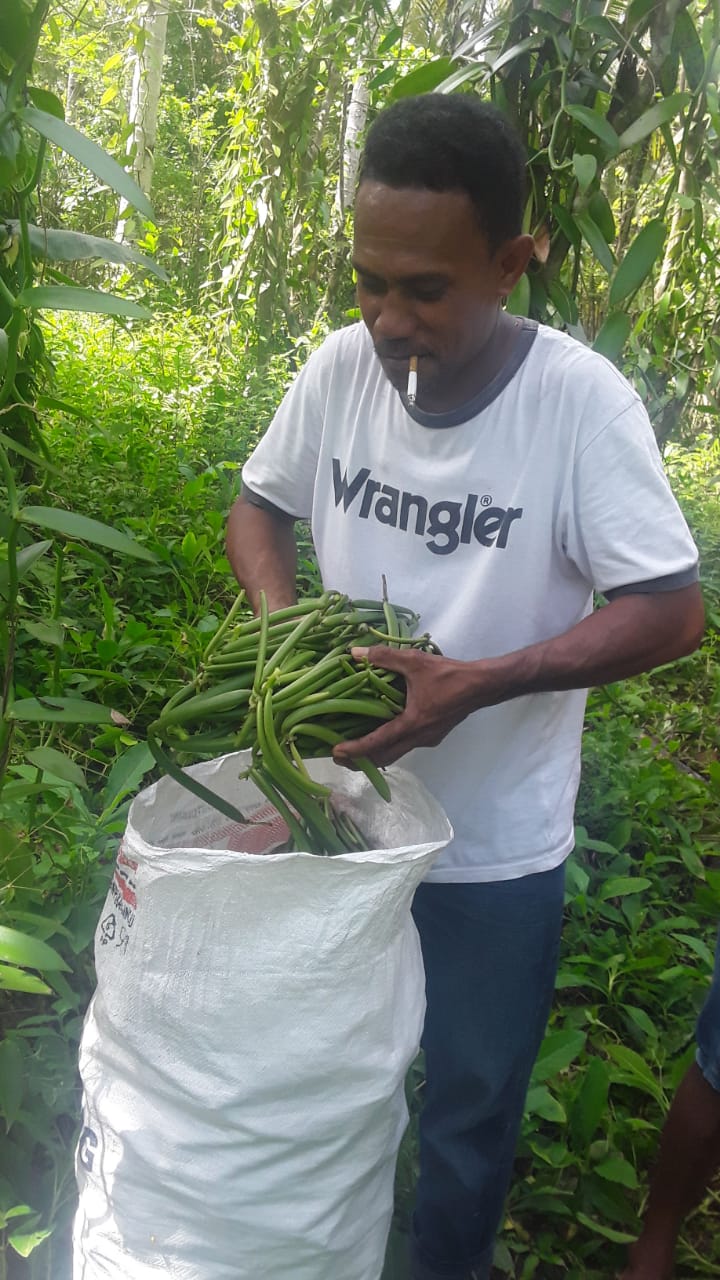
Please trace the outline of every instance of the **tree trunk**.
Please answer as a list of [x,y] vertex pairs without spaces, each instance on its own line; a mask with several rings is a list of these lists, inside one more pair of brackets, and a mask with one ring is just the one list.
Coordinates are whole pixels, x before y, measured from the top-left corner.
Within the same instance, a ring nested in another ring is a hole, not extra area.
[[[129,122],[132,128],[127,145],[127,154],[130,160],[130,171],[143,192],[150,196],[153,174],[159,100],[160,96],[168,17],[167,0],[161,6],[153,0],[146,0],[140,19],[140,38],[133,60],[133,78],[128,113]],[[118,221],[114,239],[119,242],[127,238],[131,232],[128,202],[121,200]]]
[[362,75],[356,78],[347,111],[342,149],[341,166],[337,195],[337,206],[341,222],[344,218],[346,211],[353,208],[358,168],[362,149],[362,141],[370,100],[367,78]]

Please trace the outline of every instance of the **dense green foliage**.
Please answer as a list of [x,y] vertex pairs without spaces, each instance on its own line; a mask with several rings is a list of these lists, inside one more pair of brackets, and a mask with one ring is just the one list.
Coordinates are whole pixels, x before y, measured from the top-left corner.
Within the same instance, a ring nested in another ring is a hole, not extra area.
[[[703,550],[709,629],[702,651],[669,669],[591,694],[577,845],[569,876],[564,954],[551,1028],[536,1069],[498,1265],[517,1278],[606,1275],[634,1230],[644,1182],[668,1098],[691,1055],[694,1017],[706,987],[720,905],[720,640],[720,533],[717,426],[720,353],[716,240],[718,216],[718,8],[660,0],[529,4],[516,0],[480,16],[476,4],[291,1],[283,6],[170,5],[152,207],[117,162],[133,164],[136,140],[127,102],[133,69],[148,41],[150,6],[92,0],[77,9],[7,0],[0,40],[0,666],[0,1275],[65,1280],[73,1199],[72,1152],[78,1117],[76,1046],[92,981],[92,936],[130,798],[154,771],[143,730],[194,668],[235,594],[223,548],[224,519],[237,489],[237,471],[296,368],[327,324],[351,319],[354,304],[347,258],[350,210],[338,190],[352,112],[364,88],[371,113],[395,94],[437,89],[488,93],[516,119],[529,145],[532,195],[525,221],[536,237],[536,259],[510,305],[590,339],[624,365],[649,404],[675,486]],[[720,1275],[716,1203],[711,1197],[686,1227],[681,1275]],[[395,1258],[407,1220],[416,1156],[412,1129],[399,1166],[397,1228],[387,1272],[403,1280]],[[308,540],[300,560],[303,590],[318,586]],[[123,195],[126,240],[114,240]],[[410,1086],[421,1097],[421,1066]]]

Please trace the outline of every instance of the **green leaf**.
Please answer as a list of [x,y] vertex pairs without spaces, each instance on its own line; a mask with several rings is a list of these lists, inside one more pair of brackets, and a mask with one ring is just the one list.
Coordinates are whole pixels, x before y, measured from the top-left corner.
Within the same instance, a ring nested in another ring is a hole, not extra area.
[[619,148],[623,150],[634,145],[652,133],[657,128],[673,119],[687,104],[690,99],[690,95],[686,93],[675,93],[657,103],[642,115],[619,136]]
[[579,227],[584,238],[592,250],[595,257],[608,274],[612,274],[615,267],[615,261],[603,234],[587,210],[584,210],[575,214],[575,221]]
[[52,989],[39,978],[25,970],[0,962],[0,990],[13,991],[34,994],[52,994]]
[[[42,541],[23,548],[17,553],[17,574],[20,581],[27,574],[32,566],[52,545],[52,541]],[[7,586],[8,580],[8,566],[6,561],[0,561],[0,594]]]
[[606,1180],[635,1190],[638,1185],[637,1175],[633,1167],[621,1155],[613,1155],[596,1165],[594,1170],[598,1175]]
[[384,54],[398,42],[401,40],[403,33],[403,28],[395,24],[381,40],[377,48],[376,53],[380,56]]
[[615,238],[616,232],[614,217],[608,200],[603,191],[596,191],[591,196],[588,203],[588,210],[593,220],[600,229],[607,243],[611,244]]
[[154,757],[145,743],[137,743],[130,747],[114,762],[103,788],[102,799],[106,809],[113,808],[124,798],[135,790],[143,778],[155,765]]
[[456,65],[453,59],[449,57],[444,57],[426,62],[409,73],[396,82],[389,95],[392,100],[402,97],[421,94],[432,91],[438,87],[450,74],[454,70]]
[[48,944],[11,928],[0,926],[0,959],[5,963],[35,969],[41,972],[69,971],[68,965]]
[[48,113],[60,120],[64,120],[65,116],[64,107],[62,101],[53,93],[45,89],[34,86],[29,86],[27,91],[30,101],[44,112]]
[[16,700],[8,713],[8,718],[20,722],[35,722],[85,724],[115,724],[111,709],[79,697],[39,697]]
[[36,404],[39,409],[49,409],[69,414],[89,423],[93,420],[86,412],[79,407],[57,398],[45,395],[39,395],[37,399]]
[[29,1257],[36,1247],[50,1236],[52,1229],[40,1229],[36,1231],[28,1233],[15,1232],[9,1235],[9,1243],[15,1252],[24,1258]]
[[603,882],[597,895],[598,901],[606,901],[612,898],[625,896],[642,892],[651,886],[652,882],[649,878],[640,876],[616,876]]
[[586,1149],[606,1113],[610,1078],[607,1066],[602,1059],[592,1056],[583,1077],[581,1086],[572,1106],[570,1114],[570,1129],[575,1147],[580,1150]]
[[616,361],[621,354],[632,328],[632,322],[630,316],[625,312],[617,311],[612,313],[606,318],[593,343],[593,349],[612,361]]
[[95,143],[70,125],[50,114],[34,107],[24,107],[16,113],[20,119],[47,139],[71,155],[115,191],[122,196],[147,219],[154,223],[155,219],[152,207],[147,198],[129,174]]
[[560,1123],[566,1123],[566,1114],[564,1108],[558,1100],[544,1084],[530,1088],[526,1097],[525,1111],[527,1115],[536,1115],[549,1122]]
[[608,1043],[606,1047],[607,1054],[617,1065],[621,1070],[621,1077],[614,1073],[612,1079],[621,1083],[627,1083],[644,1091],[661,1103],[665,1103],[663,1091],[655,1077],[645,1061],[639,1054],[623,1045]]
[[0,1042],[0,1109],[5,1119],[8,1130],[18,1115],[25,1090],[24,1056],[17,1040],[7,1038]]
[[60,468],[49,462],[47,458],[27,448],[2,432],[0,432],[0,442],[9,450],[23,457],[32,462],[34,466],[43,468],[56,475],[62,475]]
[[598,137],[610,154],[614,155],[618,150],[619,142],[618,136],[613,128],[605,118],[597,112],[587,107],[579,105],[568,105],[565,109],[568,115]]
[[577,1219],[581,1224],[589,1228],[590,1230],[615,1243],[624,1244],[634,1243],[637,1234],[630,1234],[616,1230],[598,1222],[582,1212],[577,1212]]
[[506,301],[506,309],[511,315],[527,316],[529,313],[531,290],[530,282],[528,276],[524,273],[518,281]]
[[569,211],[559,204],[554,204],[553,209],[554,217],[569,243],[575,248],[579,247],[581,240],[581,236],[580,231],[574,219]]
[[63,285],[52,285],[48,286],[33,286],[25,289],[16,297],[16,305],[30,308],[80,312],[107,315],[146,320],[152,318],[147,309],[130,300],[96,290]]
[[59,508],[33,507],[24,507],[19,514],[19,519],[23,523],[50,529],[67,537],[81,539],[145,561],[154,562],[156,558],[154,554],[132,538],[110,526],[91,518]]
[[39,622],[23,619],[21,623],[22,629],[44,644],[48,644],[58,648],[64,644],[65,630],[61,623],[55,621],[45,622]]
[[573,170],[577,179],[579,186],[582,191],[586,190],[592,182],[597,172],[597,161],[595,156],[579,153],[574,153],[572,160]]
[[694,92],[700,87],[705,73],[705,58],[701,42],[691,16],[686,8],[681,8],[675,15],[673,29],[673,47],[679,52],[685,72],[686,80],[689,88]]
[[563,1030],[549,1034],[545,1037],[533,1069],[532,1085],[542,1084],[572,1064],[583,1050],[586,1038],[584,1032],[572,1030]]
[[33,766],[55,777],[81,788],[87,788],[87,783],[83,771],[77,763],[60,751],[48,746],[40,746],[28,752],[25,757]]
[[525,53],[538,48],[539,41],[537,35],[533,35],[525,38],[514,45],[510,48],[500,53],[499,57],[492,63],[491,72],[494,76],[503,67],[514,61]]
[[649,274],[662,251],[665,242],[666,228],[663,220],[658,218],[649,222],[637,235],[623,258],[611,283],[609,297],[610,306],[614,307],[637,289]]
[[[29,241],[34,254],[44,259],[57,261],[103,260],[123,265],[137,264],[166,282],[169,278],[167,272],[150,258],[132,246],[117,243],[102,237],[71,231],[41,228],[30,223],[28,227]],[[19,221],[10,219],[8,223],[13,233],[19,234],[20,226]]]

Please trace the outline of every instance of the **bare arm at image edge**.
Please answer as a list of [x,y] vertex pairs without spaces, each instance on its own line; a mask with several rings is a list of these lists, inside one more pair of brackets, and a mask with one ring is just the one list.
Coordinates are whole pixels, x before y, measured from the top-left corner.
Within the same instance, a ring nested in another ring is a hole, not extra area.
[[276,508],[258,506],[241,493],[229,513],[226,540],[226,550],[231,567],[239,583],[245,590],[254,610],[258,612],[260,589],[265,592],[270,612],[296,603],[297,551],[294,528],[295,519]]

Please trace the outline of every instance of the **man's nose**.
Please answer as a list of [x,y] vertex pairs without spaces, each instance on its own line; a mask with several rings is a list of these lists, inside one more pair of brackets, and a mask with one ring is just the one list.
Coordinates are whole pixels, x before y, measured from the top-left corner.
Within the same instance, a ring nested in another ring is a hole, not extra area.
[[386,342],[406,342],[412,337],[414,330],[414,321],[411,308],[406,301],[393,292],[388,292],[380,301],[376,318],[372,331],[374,340],[376,344],[381,341]]

